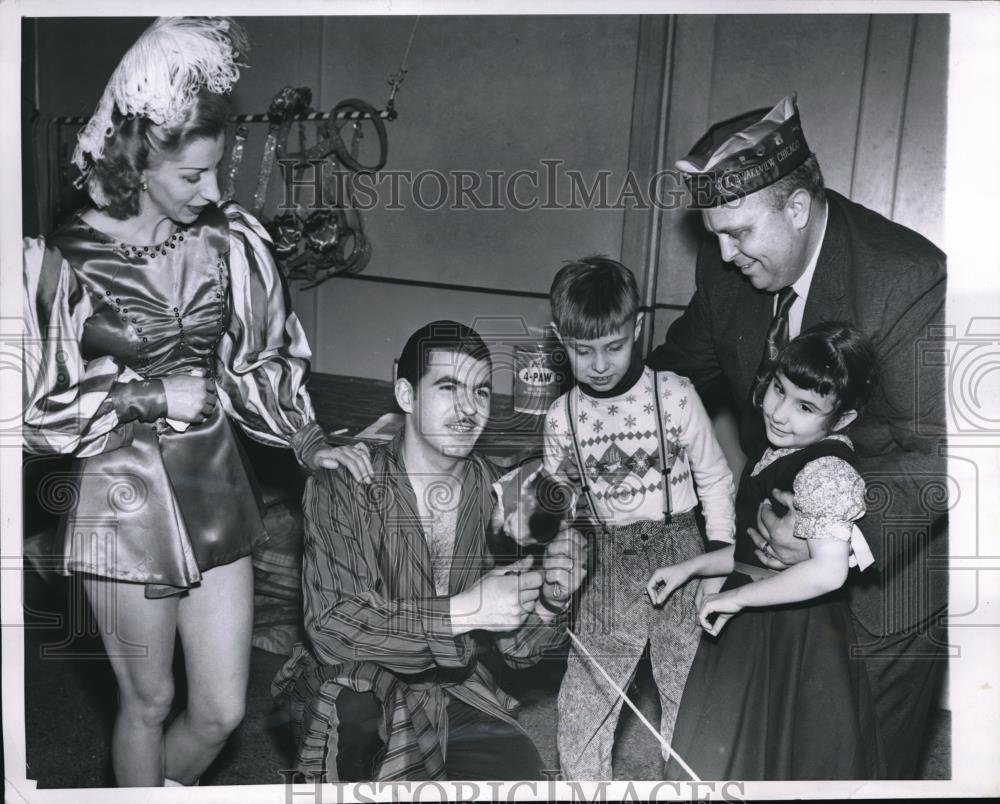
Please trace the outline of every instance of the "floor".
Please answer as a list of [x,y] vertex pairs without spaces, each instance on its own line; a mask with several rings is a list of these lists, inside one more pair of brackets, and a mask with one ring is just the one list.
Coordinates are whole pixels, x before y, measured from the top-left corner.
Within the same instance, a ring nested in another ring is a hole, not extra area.
[[[46,582],[30,570],[25,577],[25,597],[27,608],[25,688],[28,776],[46,788],[100,787],[112,784],[109,754],[109,738],[115,699],[114,679],[99,642],[83,618],[77,624],[67,614],[77,609],[71,585],[66,581]],[[255,648],[252,657],[247,716],[201,783],[207,785],[276,784],[282,782],[282,770],[291,766],[294,751],[289,730],[270,699],[269,684],[284,658]],[[532,736],[547,766],[556,768],[555,731],[555,697],[562,664],[556,661],[511,679],[509,685],[523,703],[520,721]],[[615,757],[615,778],[647,780],[660,778],[659,746],[631,712],[623,715]],[[921,772],[924,779],[950,779],[950,716],[942,710],[935,715]],[[656,722],[659,713],[647,665],[630,691],[648,719]]]

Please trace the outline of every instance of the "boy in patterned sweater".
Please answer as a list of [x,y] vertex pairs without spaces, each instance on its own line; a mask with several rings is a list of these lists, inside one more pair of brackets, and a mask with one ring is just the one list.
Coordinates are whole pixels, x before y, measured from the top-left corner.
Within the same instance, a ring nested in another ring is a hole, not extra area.
[[[577,385],[551,405],[545,420],[544,461],[547,472],[572,483],[580,494],[579,502],[595,526],[590,551],[593,563],[577,612],[575,634],[621,688],[628,688],[647,644],[661,703],[661,733],[669,744],[682,690],[700,638],[696,600],[697,582],[670,591],[661,611],[654,608],[644,586],[654,569],[704,555],[701,575],[711,575],[714,559],[730,564],[735,528],[733,479],[709,418],[690,381],[670,372],[652,372],[633,353],[641,328],[636,279],[626,267],[609,258],[596,256],[569,263],[558,272],[551,287],[550,300],[555,329],[566,350]],[[594,666],[573,647],[559,694],[558,749],[563,772],[568,779],[611,779],[613,738],[622,701]],[[700,501],[705,516],[709,553],[697,525],[694,510]]]

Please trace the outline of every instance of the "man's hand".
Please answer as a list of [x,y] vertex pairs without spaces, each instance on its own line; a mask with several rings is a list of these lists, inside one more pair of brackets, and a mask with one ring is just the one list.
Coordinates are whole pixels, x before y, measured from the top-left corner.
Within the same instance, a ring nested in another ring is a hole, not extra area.
[[363,442],[359,442],[352,445],[335,447],[328,445],[322,445],[305,458],[308,467],[312,472],[322,468],[335,469],[342,466],[347,469],[355,480],[360,483],[370,483],[373,475],[373,468],[367,445]]
[[491,570],[469,589],[452,597],[450,607],[453,632],[456,636],[476,629],[495,632],[511,631],[521,625],[534,608],[543,582],[543,572],[531,569],[533,558],[528,556],[508,566]]
[[[549,604],[557,608],[564,608],[572,596],[582,584],[587,573],[586,565],[587,547],[586,540],[576,529],[563,525],[557,537],[547,545],[542,561],[542,567],[544,574],[544,582],[542,593]],[[543,620],[550,619],[544,606],[536,610]]]
[[654,571],[647,582],[646,590],[652,605],[657,607],[662,606],[675,590],[690,580],[691,574],[689,565],[684,561],[677,564],[661,567]]
[[781,570],[805,560],[809,558],[809,550],[805,540],[794,537],[794,528],[796,513],[793,493],[775,489],[772,493],[775,498],[789,509],[783,518],[775,515],[769,500],[764,500],[758,509],[757,528],[748,528],[748,533],[756,548],[755,554],[764,566],[777,570]]

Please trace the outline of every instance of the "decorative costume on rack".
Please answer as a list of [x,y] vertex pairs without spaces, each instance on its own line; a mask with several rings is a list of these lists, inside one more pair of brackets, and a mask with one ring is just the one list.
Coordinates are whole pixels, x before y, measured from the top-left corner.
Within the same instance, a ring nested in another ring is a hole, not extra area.
[[[255,193],[254,213],[259,215],[263,208],[275,156],[281,161],[288,199],[292,192],[288,169],[292,160],[297,161],[290,169],[296,172],[307,169],[323,171],[325,161],[332,169],[320,176],[324,199],[335,198],[335,204],[314,210],[307,217],[299,213],[283,213],[267,223],[281,267],[288,279],[306,279],[303,289],[314,287],[334,275],[361,272],[370,261],[372,250],[354,194],[352,174],[374,174],[385,166],[388,156],[388,137],[384,120],[396,120],[395,97],[408,71],[406,64],[419,21],[415,20],[399,69],[388,79],[391,91],[383,112],[359,98],[341,99],[328,114],[317,113],[311,109],[312,92],[306,87],[284,87],[275,95],[267,116],[270,124]],[[378,142],[378,154],[373,162],[364,163],[359,154],[361,140],[365,138],[361,121],[371,122]],[[316,142],[312,147],[306,147],[303,122],[322,121]],[[287,141],[293,120],[299,123],[299,152],[288,152]],[[239,163],[235,145],[228,186],[233,187]],[[341,131],[348,122],[353,127],[350,145],[345,144]]]
[[[387,135],[381,112],[359,99],[340,101],[328,115],[317,114],[311,110],[311,91],[306,87],[293,88],[287,85],[274,96],[268,114],[270,124],[255,195],[255,213],[262,211],[275,155],[280,161],[286,186],[285,198],[292,196],[290,169],[294,173],[307,169],[321,171],[320,185],[324,189],[317,200],[325,205],[304,216],[298,212],[281,214],[267,224],[276,246],[276,252],[286,278],[307,280],[304,290],[335,274],[361,272],[371,257],[371,246],[365,234],[361,215],[356,205],[350,175],[342,172],[338,166],[345,166],[350,173],[370,173],[382,169],[387,157]],[[362,118],[374,124],[379,144],[379,156],[375,165],[365,166],[358,161],[358,146],[363,137],[360,126]],[[324,120],[318,132],[319,141],[311,147],[305,147],[304,120]],[[293,153],[286,149],[292,121],[299,121],[300,151]],[[353,135],[349,149],[339,133],[346,122],[353,122]],[[326,159],[331,163],[331,172],[325,169]]]

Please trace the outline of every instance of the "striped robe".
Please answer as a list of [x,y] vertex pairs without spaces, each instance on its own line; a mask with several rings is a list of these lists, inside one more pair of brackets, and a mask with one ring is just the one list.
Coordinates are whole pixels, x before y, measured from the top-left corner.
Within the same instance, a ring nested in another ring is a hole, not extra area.
[[[309,479],[304,497],[305,535],[303,578],[305,622],[309,645],[299,644],[272,684],[273,695],[289,704],[298,742],[297,770],[309,776],[336,782],[337,732],[336,697],[342,688],[374,692],[384,710],[381,731],[388,750],[376,774],[379,781],[444,778],[448,726],[446,709],[450,696],[513,725],[516,701],[499,688],[493,674],[501,661],[514,668],[533,665],[545,652],[566,642],[565,622],[559,619],[545,625],[532,613],[520,629],[501,634],[476,631],[455,637],[451,634],[449,597],[436,595],[428,545],[400,451],[400,437],[373,450],[374,478],[370,486],[357,485],[344,470],[320,472]],[[449,588],[449,596],[470,588],[494,564],[485,542],[493,505],[491,486],[501,472],[489,462],[473,454],[464,464]]]

